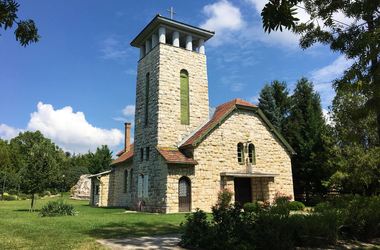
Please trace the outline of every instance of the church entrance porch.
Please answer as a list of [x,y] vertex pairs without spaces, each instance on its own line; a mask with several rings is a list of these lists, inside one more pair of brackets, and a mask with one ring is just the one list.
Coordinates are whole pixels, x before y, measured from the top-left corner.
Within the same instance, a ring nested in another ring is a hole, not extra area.
[[235,195],[234,200],[242,204],[254,202],[261,200],[268,202],[272,202],[271,197],[273,197],[275,191],[274,191],[273,187],[276,177],[279,177],[279,174],[263,173],[252,173],[230,172],[220,172],[222,183],[221,187],[228,187],[235,191]]
[[179,200],[179,212],[190,212],[191,210],[191,189],[190,180],[186,177],[181,177],[179,181],[179,183],[178,188],[179,188],[178,192]]
[[251,203],[252,201],[251,182],[251,178],[234,178],[235,199],[235,201],[236,201],[244,205],[246,203]]

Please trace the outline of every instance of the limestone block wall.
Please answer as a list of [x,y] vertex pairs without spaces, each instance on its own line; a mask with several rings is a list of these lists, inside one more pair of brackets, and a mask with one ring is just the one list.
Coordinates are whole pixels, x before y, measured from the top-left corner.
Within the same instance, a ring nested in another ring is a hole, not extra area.
[[[111,176],[112,184],[110,180],[110,186],[109,195],[110,206],[130,207],[132,200],[131,196],[131,192],[133,185],[131,174],[133,174],[132,167],[133,163],[131,160],[130,162],[122,163],[114,167],[114,171]],[[128,173],[127,183],[125,183],[125,176],[124,174],[126,170]]]
[[[100,181],[95,177],[91,177],[91,188],[90,205],[93,206],[109,206],[108,199],[109,189],[110,185],[109,184],[110,174],[106,174],[102,176],[101,175]],[[96,194],[95,189],[96,191],[96,186],[99,186],[99,194]]]
[[[209,119],[209,111],[206,55],[165,44],[159,44],[139,61],[137,73],[135,125],[133,167],[134,171],[131,198],[131,209],[137,210],[140,199],[137,195],[138,176],[142,174],[149,176],[149,193],[143,198],[146,203],[145,211],[154,212],[166,212],[167,208],[166,201],[166,190],[168,170],[166,164],[162,163],[155,146],[175,147],[203,123]],[[187,70],[189,75],[189,93],[190,125],[181,124],[180,103],[180,72],[183,69]],[[147,108],[145,103],[146,89],[146,76],[149,72],[149,102]],[[145,111],[148,107],[148,122],[145,124]],[[147,153],[149,147],[149,159]]]
[[273,202],[273,198],[276,192],[280,191],[285,194],[294,196],[293,191],[291,164],[290,155],[287,149],[257,114],[252,111],[238,109],[234,111],[202,141],[194,151],[194,158],[200,163],[195,166],[195,175],[192,187],[193,209],[198,207],[206,211],[210,211],[210,207],[217,202],[217,192],[221,187],[228,186],[232,189],[234,185],[233,178],[221,179],[220,172],[247,172],[246,164],[239,164],[237,157],[237,144],[242,142],[245,146],[245,158],[248,157],[246,140],[251,139],[251,143],[255,145],[255,152],[256,164],[252,166],[252,172],[279,174],[279,177],[269,178],[252,178],[252,197],[253,201],[259,198],[264,198],[266,201]]

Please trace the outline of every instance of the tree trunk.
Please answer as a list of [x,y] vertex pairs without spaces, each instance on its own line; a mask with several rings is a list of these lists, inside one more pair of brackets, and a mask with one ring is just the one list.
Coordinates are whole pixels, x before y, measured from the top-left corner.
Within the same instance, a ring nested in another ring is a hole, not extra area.
[[31,205],[30,212],[33,212],[34,196],[34,194],[32,194]]

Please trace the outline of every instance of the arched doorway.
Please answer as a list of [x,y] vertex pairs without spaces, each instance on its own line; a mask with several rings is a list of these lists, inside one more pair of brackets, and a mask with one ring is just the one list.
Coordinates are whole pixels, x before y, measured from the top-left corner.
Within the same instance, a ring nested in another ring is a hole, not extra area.
[[184,176],[180,178],[179,183],[179,188],[178,192],[179,200],[179,212],[190,212],[191,210],[191,188],[190,181],[186,176],[185,178]]

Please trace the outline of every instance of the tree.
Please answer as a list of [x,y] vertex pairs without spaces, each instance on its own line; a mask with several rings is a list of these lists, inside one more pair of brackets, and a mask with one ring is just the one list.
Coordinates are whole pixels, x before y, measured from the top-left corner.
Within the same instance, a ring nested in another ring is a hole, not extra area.
[[277,108],[275,100],[273,96],[273,91],[271,87],[267,84],[266,83],[263,89],[262,89],[260,93],[260,97],[258,98],[259,102],[259,107],[264,114],[277,130],[280,130],[281,124],[280,114],[280,110]]
[[78,181],[81,175],[90,173],[87,167],[81,166],[75,166],[69,170],[63,171],[63,173],[65,176],[64,190],[70,190],[70,188],[74,186]]
[[378,143],[378,139],[376,121],[376,116],[374,112],[370,112],[366,118],[358,120],[353,117],[353,110],[361,107],[367,102],[365,93],[360,93],[342,90],[337,92],[332,104],[330,114],[333,125],[332,129],[333,133],[333,142],[328,157],[329,158],[328,167],[332,170],[332,174],[323,184],[330,189],[338,189],[342,192],[347,193],[357,193],[371,195],[377,193],[380,189],[380,185],[378,181],[380,177],[379,167],[380,165],[380,157]]
[[52,179],[57,171],[57,166],[54,156],[53,158],[54,153],[48,140],[44,140],[44,141],[34,144],[31,149],[28,155],[27,162],[27,166],[23,169],[22,174],[22,188],[26,193],[32,194],[32,198],[30,211],[33,211],[34,198],[34,194],[42,192],[50,186]]
[[88,169],[92,175],[93,174],[94,174],[102,172],[109,170],[109,164],[113,161],[112,158],[112,151],[110,151],[107,145],[102,145],[101,148],[97,147],[97,149],[95,153],[88,152]]
[[324,148],[322,136],[325,132],[325,121],[323,117],[322,109],[319,94],[314,92],[313,83],[309,81],[304,77],[297,82],[292,99],[292,106],[287,120],[288,126],[285,132],[285,137],[296,152],[297,154],[292,157],[292,164],[294,185],[295,193],[300,194],[306,193],[307,197],[312,193],[319,192],[323,192],[323,187],[320,180],[324,178],[325,173],[321,168],[323,165],[323,154]]
[[25,47],[33,42],[39,42],[40,37],[37,33],[38,30],[35,25],[34,21],[29,19],[25,21],[17,21],[18,17],[16,14],[20,5],[16,1],[12,0],[0,0],[0,28],[4,27],[5,31],[7,28],[11,28],[15,22],[18,26],[14,33],[16,36],[16,41],[19,41],[21,45]]
[[275,100],[276,106],[279,108],[280,112],[280,121],[281,125],[280,126],[280,132],[283,134],[287,125],[286,124],[286,119],[285,119],[288,115],[291,104],[291,99],[289,96],[289,90],[285,81],[281,82],[277,81],[279,80],[274,80],[273,82],[272,80],[270,87],[272,88],[273,92],[273,96]]
[[[354,110],[353,115],[356,120],[366,117],[373,111],[376,115],[377,126],[379,141],[380,143],[380,65],[378,60],[380,53],[379,38],[380,16],[380,0],[363,0],[359,1],[343,0],[338,1],[334,0],[322,0],[318,1],[306,0],[270,0],[263,9],[261,14],[265,31],[269,33],[273,30],[285,28],[301,35],[300,44],[303,49],[307,49],[317,42],[330,46],[331,51],[343,53],[347,58],[355,61],[352,65],[345,73],[343,77],[334,81],[334,87],[338,90],[348,90],[368,93],[369,95],[364,105]],[[295,18],[296,10],[296,5],[303,2],[305,11],[310,15],[310,20],[306,23],[298,23],[299,19]],[[349,24],[335,20],[333,14],[342,14],[351,20]]]

